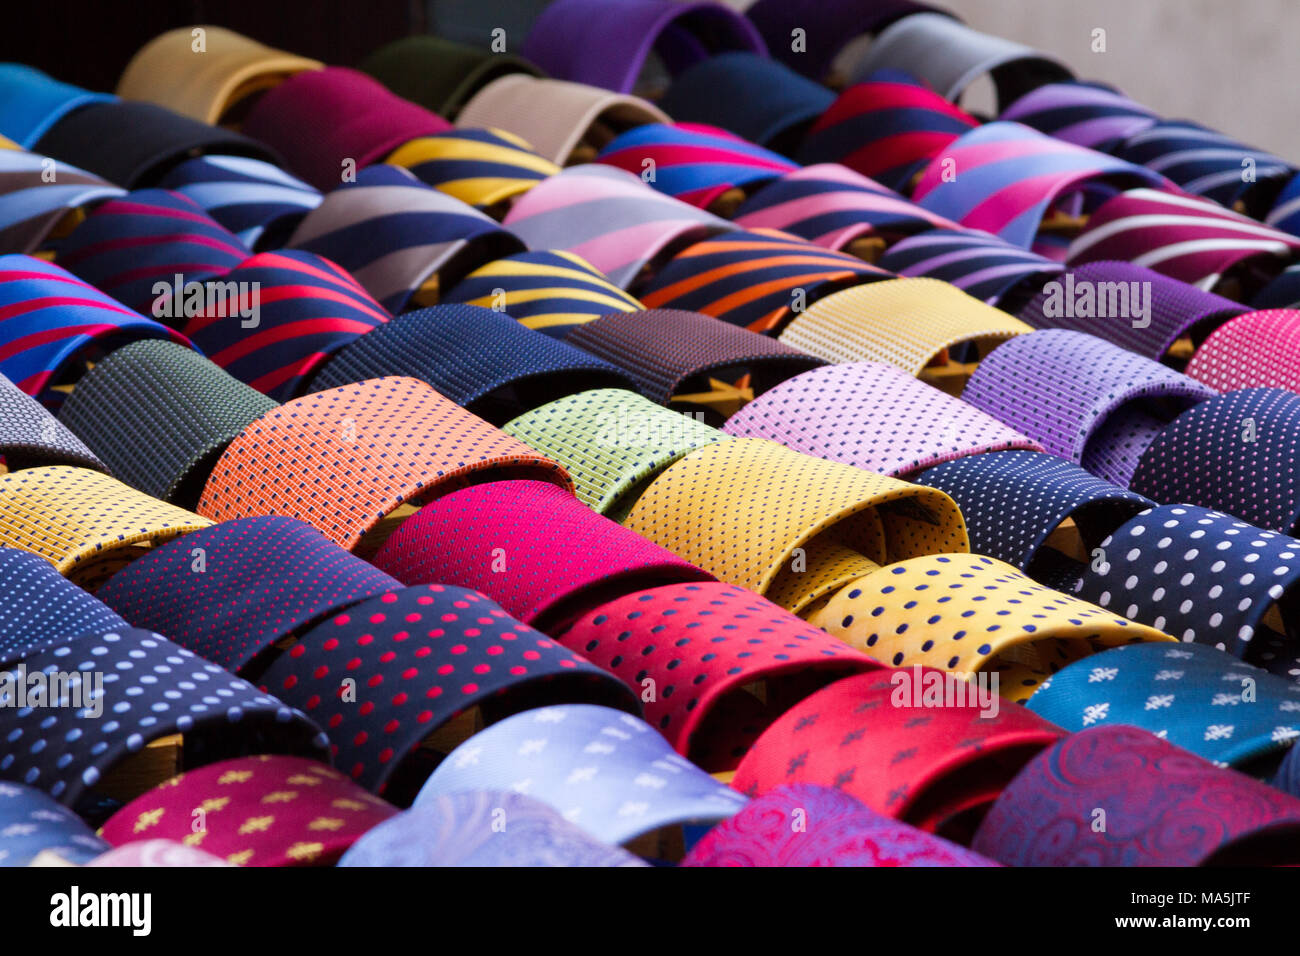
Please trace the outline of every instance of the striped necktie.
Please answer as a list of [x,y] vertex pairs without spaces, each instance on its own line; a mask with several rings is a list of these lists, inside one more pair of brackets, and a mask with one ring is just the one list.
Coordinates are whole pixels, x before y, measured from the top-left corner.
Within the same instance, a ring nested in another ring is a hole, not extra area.
[[124,195],[124,191],[92,174],[49,158],[15,148],[0,148],[0,253],[34,253],[59,231],[65,221],[74,222],[83,211],[98,201]]
[[1027,93],[1005,108],[998,119],[1018,122],[1058,139],[1080,146],[1110,153],[1124,141],[1154,125],[1158,119],[1157,114],[1104,84],[1084,81],[1046,84]]
[[485,129],[460,129],[408,141],[387,157],[387,164],[407,168],[419,180],[476,208],[487,209],[526,192],[542,180],[561,171],[558,166],[535,152],[525,140],[503,130]]

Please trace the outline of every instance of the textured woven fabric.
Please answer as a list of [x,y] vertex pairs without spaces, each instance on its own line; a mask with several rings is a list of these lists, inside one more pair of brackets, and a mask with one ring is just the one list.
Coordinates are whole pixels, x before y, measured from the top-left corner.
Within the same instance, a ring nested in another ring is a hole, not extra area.
[[1072,81],[1039,86],[1017,99],[1003,110],[998,119],[1021,123],[1066,142],[1103,152],[1110,152],[1128,138],[1157,123],[1157,114],[1114,89],[1094,82]]
[[109,844],[98,837],[82,819],[40,791],[18,784],[0,784],[0,867],[26,867],[42,852],[52,852],[68,863],[79,865],[87,863],[109,849]]
[[11,660],[85,634],[108,631],[127,626],[127,622],[105,604],[63,577],[41,556],[12,548],[0,548],[0,603],[4,608],[4,615],[0,619],[0,658]]
[[277,403],[231,377],[208,359],[174,342],[144,341],[122,346],[88,372],[65,402],[59,419],[94,449],[114,476],[151,496],[192,510],[214,463],[233,439],[260,417],[278,407]]
[[541,72],[525,59],[512,54],[495,52],[448,40],[445,36],[417,35],[400,38],[378,49],[360,61],[359,69],[375,78],[399,96],[449,118],[454,118],[464,104],[480,89],[500,77],[514,73],[537,76]]
[[410,378],[392,377],[364,381],[299,398],[264,416],[238,436],[214,466],[196,510],[218,522],[260,514],[286,515],[304,520],[347,549],[356,547],[402,504],[418,505],[491,471],[552,481],[568,491],[572,482],[561,467],[459,407],[426,384]]
[[468,204],[483,209],[505,201],[525,192],[544,179],[559,172],[559,167],[537,153],[522,139],[500,130],[480,129],[460,129],[418,138],[405,143],[387,157],[386,163],[409,169],[421,181]]
[[0,148],[0,253],[32,253],[38,251],[58,226],[74,213],[104,199],[123,195],[123,191],[95,175],[68,164],[53,168],[55,180],[49,181],[52,159],[17,149]]
[[1281,388],[1300,393],[1300,312],[1289,309],[1274,309],[1247,313],[1228,320],[1208,336],[1187,365],[1186,375],[1219,391],[1262,387]]
[[942,228],[935,229],[904,239],[885,252],[878,264],[883,268],[907,277],[928,277],[949,283],[981,301],[1013,311],[1034,294],[1042,284],[1063,271],[1063,265],[1037,253],[1014,246],[999,238],[982,232]]
[[30,148],[53,126],[70,113],[94,103],[111,102],[116,98],[110,94],[91,91],[61,82],[34,68],[19,63],[2,63],[0,67],[0,132],[23,148]]
[[86,446],[82,440],[32,398],[21,391],[4,376],[0,374],[0,453],[7,471],[11,472],[42,465],[71,465],[107,471],[105,464]]

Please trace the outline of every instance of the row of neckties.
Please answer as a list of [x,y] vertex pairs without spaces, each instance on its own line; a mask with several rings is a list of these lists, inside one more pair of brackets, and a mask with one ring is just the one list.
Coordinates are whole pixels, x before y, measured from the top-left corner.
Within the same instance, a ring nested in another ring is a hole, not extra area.
[[[717,4],[655,0],[554,0],[533,22],[517,57],[423,35],[395,41],[352,70],[311,61],[212,26],[166,32],[136,53],[113,95],[87,92],[15,63],[0,73],[0,728],[0,862],[113,865],[802,865],[1180,865],[1297,862],[1300,806],[1300,538],[1300,366],[1288,348],[1300,335],[1300,178],[1288,163],[1191,123],[1170,121],[1043,55],[906,0],[759,0],[744,16]],[[985,73],[996,81],[999,117],[977,118],[957,101]],[[876,34],[865,54],[845,59],[859,33]]]

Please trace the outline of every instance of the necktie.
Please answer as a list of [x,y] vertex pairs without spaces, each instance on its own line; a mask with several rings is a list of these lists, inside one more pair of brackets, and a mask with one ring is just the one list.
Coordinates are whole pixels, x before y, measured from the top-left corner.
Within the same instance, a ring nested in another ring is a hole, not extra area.
[[523,46],[522,54],[552,76],[624,93],[632,91],[652,49],[672,75],[717,52],[736,49],[766,55],[766,46],[754,26],[739,13],[718,4],[702,2],[677,3],[670,0],[622,0],[615,18],[603,0],[557,0],[546,7],[531,26]]
[[348,180],[349,169],[354,175],[412,139],[450,130],[450,124],[438,115],[397,96],[375,80],[354,70],[334,66],[299,73],[262,95],[249,111],[242,126],[246,134],[276,149],[287,161],[287,167],[319,190],[327,191]]
[[1175,418],[1154,440],[1143,455],[1132,482],[1133,490],[1161,502],[1187,503],[1231,513],[1261,528],[1295,534],[1300,517],[1300,484],[1293,472],[1300,441],[1300,396],[1286,390],[1261,388],[1236,391],[1210,398]]
[[109,94],[91,91],[59,81],[34,68],[16,63],[0,63],[0,132],[23,148],[30,149],[52,127],[70,113],[96,103],[113,102],[116,98]]
[[150,497],[100,472],[69,466],[47,466],[0,476],[0,545],[20,548],[45,558],[72,581],[91,591],[146,549],[211,524],[206,518]]
[[620,131],[646,123],[669,122],[669,118],[657,107],[642,98],[606,91],[592,86],[514,73],[494,80],[475,93],[457,116],[457,128],[494,128],[506,130],[531,144],[536,152],[555,163],[563,165],[582,147],[584,155],[602,147]]
[[561,249],[581,257],[625,290],[637,280],[644,266],[665,259],[692,241],[734,230],[736,226],[709,213],[659,193],[628,172],[596,164],[572,167],[536,186],[518,200],[503,222],[532,250]]
[[1075,462],[1099,477],[1127,488],[1142,452],[1158,431],[1180,411],[1213,396],[1212,390],[1155,362],[1084,333],[1053,329],[1033,332],[998,347],[981,363],[965,387],[962,398],[1040,442],[1046,451]]
[[403,516],[401,505],[417,505],[496,470],[553,482],[568,491],[572,483],[561,467],[460,408],[426,384],[410,378],[395,377],[370,380],[317,393],[291,401],[262,417],[233,441],[211,471],[197,510],[219,522],[266,513],[301,518],[344,548],[371,551]]
[[487,209],[509,200],[527,191],[544,179],[559,172],[559,167],[537,153],[522,139],[500,130],[482,129],[461,129],[410,140],[387,157],[386,163],[409,169],[418,179],[476,208]]
[[3,783],[0,787],[0,867],[24,867],[30,865],[37,855],[46,851],[53,852],[71,864],[86,864],[109,849],[109,844],[99,838],[79,817],[40,791],[17,784]]
[[225,867],[230,865],[214,855],[172,840],[157,839],[133,841],[110,849],[85,865],[92,867]]
[[1294,835],[1300,822],[1300,801],[1243,775],[1219,768],[1147,732],[1129,727],[1096,727],[1069,735],[1030,761],[993,806],[977,832],[971,848],[1009,865],[1066,866],[1131,866],[1264,865],[1295,862]]
[[805,165],[837,163],[901,192],[909,192],[913,176],[962,134],[978,126],[978,120],[908,75],[886,74],[849,86],[811,127],[796,152],[796,160]]
[[728,585],[709,582],[670,585],[626,594],[587,613],[561,636],[562,643],[621,679],[643,697],[646,721],[662,733],[677,751],[700,766],[715,772],[734,768],[755,738],[790,706],[834,680],[879,667],[876,662],[756,594]]
[[339,861],[339,867],[633,867],[646,865],[624,849],[601,843],[546,804],[517,792],[480,790],[442,795],[404,812],[364,834]]
[[809,457],[761,439],[739,438],[698,448],[659,474],[639,498],[625,525],[704,568],[722,581],[754,590],[795,613],[878,565],[921,554],[967,550],[967,537],[960,513],[948,496],[846,465]]
[[1141,728],[1220,766],[1230,766],[1257,776],[1272,773],[1300,734],[1300,686],[1248,665],[1214,648],[1194,643],[1172,647],[1144,643],[1117,648],[1067,666],[1042,685],[1026,705],[1032,711],[1073,732],[1094,726],[1128,725]]
[[1017,99],[1003,110],[998,119],[1018,122],[1069,143],[1110,154],[1127,139],[1153,126],[1158,120],[1157,114],[1114,89],[1098,82],[1070,81],[1039,86]]
[[432,583],[452,584],[482,591],[525,624],[558,633],[577,617],[614,596],[673,582],[711,580],[712,575],[591,510],[561,488],[541,482],[505,480],[469,487],[429,503],[392,535],[373,559],[376,566],[408,585]]
[[439,287],[449,287],[478,266],[504,255],[522,251],[523,244],[512,234],[475,209],[424,184],[400,167],[377,165],[364,170],[325,197],[321,205],[306,216],[290,238],[289,247],[319,254],[344,267],[384,307],[395,314],[404,310],[418,290],[436,280]]
[[75,380],[84,369],[85,363],[93,361],[110,348],[138,339],[168,339],[188,345],[184,336],[133,311],[81,281],[58,266],[25,255],[0,256],[0,328],[5,344],[0,347],[0,372],[26,393],[54,406],[62,396],[51,387]]
[[180,193],[198,205],[249,248],[276,248],[282,245],[304,215],[320,204],[322,197],[317,190],[273,165],[257,159],[229,156],[204,156],[187,160],[169,170],[159,181],[160,188]]
[[106,605],[64,578],[43,557],[9,547],[0,548],[0,593],[6,613],[0,623],[0,658],[13,659],[85,634],[108,631],[127,626],[126,622]]
[[278,407],[277,403],[234,379],[209,360],[177,343],[153,340],[133,343],[116,350],[86,374],[62,406],[60,419],[95,450],[115,477],[151,496],[188,508],[194,508],[210,470],[227,445],[258,418]]
[[[139,49],[124,69],[115,92],[124,99],[150,101],[206,123],[216,124],[248,98],[278,84],[296,73],[323,68],[320,62],[266,46],[250,38],[219,26],[206,25],[197,28],[184,27],[162,33]],[[203,48],[196,49],[195,29],[202,30]]]
[[740,230],[694,243],[681,250],[656,273],[640,296],[648,307],[692,310],[712,315],[728,323],[762,333],[773,333],[810,304],[847,287],[892,278],[891,274],[850,255],[819,247],[797,237],[772,230]]
[[1263,309],[1292,308],[1300,303],[1300,265],[1290,265],[1265,283],[1249,300],[1253,308]]
[[32,253],[40,249],[65,222],[74,221],[76,216],[98,201],[123,195],[123,191],[91,173],[66,164],[61,166],[52,159],[17,149],[0,148],[0,253]]
[[1144,268],[1123,262],[1096,261],[1069,270],[1061,278],[1050,283],[1018,313],[1020,318],[1036,328],[1065,328],[1093,335],[1154,360],[1161,360],[1181,337],[1203,339],[1215,326],[1248,310],[1246,306]]
[[345,346],[390,320],[390,315],[343,268],[324,258],[305,251],[264,252],[246,259],[224,276],[220,285],[224,294],[205,302],[185,319],[184,329],[196,346],[234,377],[280,402],[301,394],[318,371]]
[[24,393],[5,377],[0,374],[0,451],[6,470],[12,472],[40,465],[72,465],[105,471],[110,470],[76,435],[32,398]]
[[924,12],[902,18],[880,34],[857,69],[856,79],[882,69],[908,70],[950,101],[957,102],[973,81],[987,74],[995,84],[999,106],[1006,106],[1034,88],[1049,83],[1072,80],[1073,75],[1067,66],[1050,55],[1004,38],[979,32],[946,15]]
[[644,308],[640,303],[616,286],[581,257],[562,251],[533,251],[501,258],[480,267],[446,292],[441,301],[490,307],[509,315],[524,326],[561,339],[576,326],[612,312],[633,312]]
[[1300,312],[1289,309],[1272,309],[1264,311],[1248,312],[1226,322],[1208,336],[1187,365],[1186,375],[1219,391],[1264,387],[1284,388],[1294,392],[1300,391],[1300,367],[1295,364],[1300,347]]
[[381,795],[413,797],[422,782],[418,750],[425,739],[462,712],[481,706],[487,723],[545,703],[594,703],[639,713],[637,695],[597,667],[511,617],[479,592],[451,586],[429,585],[392,591],[361,603],[318,624],[271,663],[259,680],[263,687],[301,709],[328,730],[334,764],[352,779]]
[[416,799],[417,808],[447,794],[477,789],[512,790],[545,802],[571,822],[608,844],[622,844],[662,828],[690,823],[710,823],[729,817],[744,805],[745,799],[672,751],[667,741],[642,720],[609,708],[581,704],[551,706],[516,714],[485,729],[454,750],[436,769]]
[[676,76],[660,102],[661,107],[678,122],[704,123],[723,128],[749,141],[787,155],[791,154],[808,126],[834,102],[835,95],[825,87],[800,75],[786,65],[751,52],[736,51],[721,53],[696,63]]
[[740,764],[732,786],[754,798],[785,785],[804,784],[832,787],[861,801],[877,812],[930,833],[966,843],[975,824],[1021,767],[1037,753],[1060,738],[1064,732],[1020,706],[1005,706],[988,715],[975,702],[925,707],[918,687],[906,685],[899,675],[919,685],[922,674],[941,684],[944,675],[928,669],[911,671],[881,670],[836,682],[790,709],[767,730]]
[[101,204],[61,243],[55,263],[139,313],[170,321],[164,323],[179,327],[176,314],[195,285],[221,278],[251,253],[244,244],[186,196],[158,189],[136,191]]
[[1028,325],[939,280],[908,278],[872,283],[843,290],[818,301],[793,320],[780,335],[781,341],[806,353],[837,363],[872,361],[893,365],[915,377],[929,365],[942,365],[956,346],[973,347],[982,354],[1005,340],[1033,331]]
[[[112,768],[157,739],[183,733],[185,759],[192,767],[244,753],[267,751],[324,756],[325,739],[319,728],[300,712],[156,634],[132,628],[118,628],[110,632],[87,634],[4,663],[8,674],[17,674],[19,679],[0,680],[0,699],[5,705],[0,727],[7,739],[6,757],[0,761],[0,778],[37,787],[68,807],[91,795]],[[33,692],[32,676],[40,671],[51,676]],[[48,705],[33,705],[35,692],[45,693]]]
[[514,416],[562,396],[592,388],[634,388],[633,380],[616,367],[566,343],[527,329],[509,316],[476,306],[443,305],[404,314],[347,344],[313,379],[310,388],[315,391],[384,376],[407,376],[427,382],[458,405],[498,425]]
[[326,539],[320,532],[296,519],[281,517],[251,517],[231,520],[197,531],[170,545],[156,548],[115,575],[96,595],[135,626],[169,634],[175,642],[233,672],[247,671],[253,677],[274,657],[270,649],[358,603],[397,589],[400,583]]
[[280,159],[273,149],[249,137],[191,119],[154,104],[128,101],[111,101],[91,104],[63,117],[35,143],[33,150],[76,165],[127,189],[152,187],[167,170],[184,160],[200,154],[247,156],[280,165]]
[[1037,443],[966,403],[915,379],[893,366],[875,363],[861,363],[825,367],[797,375],[755,399],[729,418],[722,430],[733,436],[770,439],[804,454],[848,464],[901,479],[932,465],[970,455],[1015,448],[1042,451]]
[[807,784],[794,784],[775,788],[750,801],[738,814],[714,827],[694,846],[680,865],[687,867],[798,867],[821,866],[854,867],[991,867],[997,864],[958,845],[919,830],[872,810],[853,796],[830,787]]
[[210,853],[233,864],[245,866],[331,866],[363,833],[397,814],[397,808],[372,795],[323,764],[295,757],[256,756],[222,761],[179,775],[127,804],[105,823],[102,833],[111,844],[120,845],[147,838],[167,838]]
[[699,313],[673,309],[653,309],[645,312],[615,313],[576,327],[565,341],[624,368],[634,378],[642,394],[666,406],[673,397],[696,390],[707,390],[708,378],[731,379],[743,372],[748,375],[753,394],[759,394],[793,375],[825,363],[780,342]]
[[1221,513],[1190,505],[1164,505],[1141,512],[1104,539],[1078,589],[1079,596],[1187,641],[1219,646],[1236,656],[1294,681],[1300,673],[1294,638],[1296,623],[1290,592],[1300,573],[1295,560],[1300,544],[1294,538],[1257,528]]
[[1300,176],[1291,176],[1273,201],[1272,206],[1262,218],[1269,225],[1293,235],[1300,235]]
[[671,411],[625,389],[598,389],[567,396],[527,412],[501,426],[506,433],[560,463],[573,478],[578,499],[596,512],[621,522],[641,491],[664,469],[694,449],[727,437],[696,417]]

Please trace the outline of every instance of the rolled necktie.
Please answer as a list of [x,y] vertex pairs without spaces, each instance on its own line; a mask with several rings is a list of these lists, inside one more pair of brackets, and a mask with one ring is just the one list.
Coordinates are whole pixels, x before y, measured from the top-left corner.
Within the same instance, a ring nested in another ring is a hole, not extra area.
[[642,394],[654,401],[666,405],[675,396],[699,386],[706,390],[709,377],[728,379],[747,373],[753,394],[759,394],[791,376],[825,363],[782,343],[704,314],[674,309],[653,309],[642,312],[614,313],[576,327],[566,338],[566,342],[622,367],[633,378]]
[[450,119],[482,88],[500,77],[514,73],[539,76],[541,71],[522,57],[504,53],[494,53],[474,46],[452,42],[442,36],[422,35],[401,38],[380,48],[361,61],[358,68],[378,80],[396,94]]
[[364,833],[396,815],[399,809],[369,793],[324,764],[295,757],[262,755],[226,760],[183,773],[128,803],[108,820],[102,829],[103,836],[116,846],[147,838],[171,839],[241,866],[330,866]]
[[745,798],[672,751],[668,741],[642,720],[619,711],[593,705],[569,704],[526,711],[490,726],[455,749],[435,770],[415,801],[419,808],[446,794],[470,790],[489,789],[519,792],[547,803],[574,824],[609,844],[623,844],[659,829],[691,823],[711,823],[730,817],[746,803]]
[[725,439],[725,435],[693,416],[671,411],[633,392],[620,389],[598,389],[567,396],[526,412],[502,426],[502,430],[564,466],[574,480],[577,498],[594,511],[620,521],[625,516],[642,490],[664,469],[697,447]]
[[712,772],[733,769],[759,734],[790,706],[833,681],[881,666],[875,661],[750,591],[712,582],[671,585],[628,594],[591,610],[562,635],[562,643],[621,679],[645,700],[645,719],[668,739],[676,751]]
[[262,417],[231,443],[211,472],[197,511],[218,521],[261,514],[287,515],[305,520],[342,547],[370,552],[402,517],[403,505],[416,506],[495,471],[515,477],[529,476],[571,490],[571,480],[561,467],[451,402],[426,384],[410,378],[392,377],[364,381],[295,399]]
[[111,103],[117,99],[113,95],[84,89],[75,85],[63,83],[32,67],[17,63],[1,63],[0,68],[0,132],[23,148],[31,149],[47,131],[69,114],[96,103]]
[[999,119],[1021,123],[1068,143],[1110,154],[1127,139],[1153,126],[1160,119],[1155,112],[1129,98],[1117,90],[1100,83],[1081,81],[1044,84],[1026,93],[1002,110]]
[[1208,399],[1175,418],[1146,449],[1131,482],[1133,490],[1160,502],[1193,504],[1233,514],[1261,528],[1294,535],[1300,522],[1300,482],[1292,472],[1300,439],[1300,395],[1281,389],[1262,388],[1234,391]]
[[11,472],[42,465],[70,465],[105,471],[110,470],[79,438],[34,399],[20,390],[8,379],[0,374],[0,453],[7,471]]
[[544,179],[561,171],[557,165],[538,154],[523,140],[505,131],[486,129],[457,129],[408,141],[386,158],[388,164],[407,168],[421,181],[476,208],[485,209],[507,201],[527,191]]
[[962,398],[1039,441],[1046,451],[1079,464],[1098,477],[1127,488],[1141,456],[1160,429],[1182,411],[1214,395],[1211,389],[1154,361],[1083,333],[1052,328],[1019,337],[994,350],[978,367],[965,388]]
[[534,187],[517,201],[504,221],[506,227],[521,238],[530,250],[564,250],[583,258],[621,289],[629,289],[647,265],[664,260],[691,242],[736,229],[734,224],[653,190],[637,177],[623,170],[596,164],[572,167]]
[[1076,593],[1083,598],[1190,642],[1215,645],[1244,660],[1292,680],[1300,679],[1300,652],[1295,639],[1297,623],[1292,592],[1300,571],[1295,560],[1300,553],[1300,542],[1291,537],[1260,529],[1221,513],[1190,505],[1164,505],[1141,512],[1103,540]]
[[293,250],[261,253],[244,260],[213,287],[222,294],[206,301],[185,319],[185,330],[196,346],[237,379],[281,402],[303,393],[314,375],[344,347],[392,318],[341,266],[315,254]]
[[138,190],[99,205],[61,244],[54,262],[134,310],[177,328],[184,323],[176,314],[195,285],[221,278],[251,254],[249,248],[186,196],[159,189]]
[[38,555],[8,547],[0,548],[0,598],[6,611],[0,623],[0,657],[14,659],[85,634],[108,631],[127,626],[127,622],[104,603],[62,577],[47,561]]
[[244,133],[276,149],[287,161],[287,167],[317,189],[328,191],[349,180],[346,175],[349,169],[353,175],[378,162],[402,144],[416,138],[452,129],[445,119],[394,94],[369,76],[351,69],[331,66],[297,74],[262,95],[249,111],[243,123]]
[[85,864],[91,867],[222,867],[230,865],[216,856],[173,840],[163,839],[133,841],[108,850]]
[[271,646],[284,643],[332,615],[344,613],[351,606],[399,588],[401,583],[327,540],[319,531],[296,519],[281,517],[253,517],[236,519],[201,529],[177,542],[154,549],[114,576],[97,596],[135,626],[169,634],[175,642],[233,672],[243,671],[254,661],[264,669]]
[[639,713],[638,695],[594,665],[513,618],[480,593],[453,586],[429,585],[392,591],[359,604],[318,624],[270,664],[258,683],[327,727],[334,764],[352,779],[378,794],[413,796],[423,782],[417,751],[429,736],[463,712],[480,706],[486,723],[544,704],[591,703]]
[[859,800],[878,813],[959,842],[966,842],[975,824],[1024,763],[1065,733],[1020,706],[982,709],[974,700],[940,707],[921,704],[921,683],[924,678],[942,684],[945,675],[926,668],[899,671],[889,669],[840,680],[794,706],[765,732],[738,767],[732,786],[754,798],[784,785],[805,784],[832,787]]
[[935,156],[964,133],[978,126],[978,120],[907,74],[887,73],[849,86],[812,125],[794,156],[803,165],[838,163],[901,192],[909,192],[912,179]]
[[1044,679],[1070,663],[1110,647],[1139,642],[1170,642],[1173,637],[1032,581],[1011,565],[986,556],[973,554],[918,556],[881,568],[843,587],[809,622],[895,667],[931,667],[955,673],[963,680],[998,678],[992,689],[1012,701],[1024,703]]
[[24,255],[0,256],[0,332],[5,342],[0,347],[0,373],[10,379],[20,390],[41,400],[46,406],[56,406],[63,396],[52,387],[73,382],[86,366],[117,346],[140,339],[166,339],[188,345],[186,337],[130,309],[80,280],[59,266]]
[[718,54],[698,62],[676,76],[660,102],[661,107],[678,122],[704,123],[723,128],[752,142],[784,154],[790,154],[807,127],[834,102],[835,94],[819,83],[806,79],[786,65],[751,52],[735,51]]
[[196,155],[207,154],[246,156],[279,165],[280,158],[273,149],[249,137],[197,121],[150,103],[116,100],[92,104],[67,115],[49,129],[32,148],[36,151],[76,165],[127,189],[145,188],[153,185],[173,166]]
[[558,634],[577,617],[615,596],[664,584],[712,580],[711,574],[587,508],[564,489],[543,482],[506,480],[468,487],[426,505],[393,534],[372,560],[376,566],[408,585],[441,583],[481,590],[523,623]]
[[[994,122],[977,127],[946,146],[941,154],[930,163],[912,191],[916,202],[933,212],[970,228],[987,231],[1023,248],[1032,248],[1046,213],[1068,199],[1093,200],[1092,204],[1125,188],[1150,187],[1157,190],[1168,183],[1164,177],[1141,166],[1061,141],[1016,123]],[[1083,212],[1090,208],[1086,202],[1079,203]]]
[[296,73],[323,68],[320,62],[269,47],[250,38],[219,26],[206,25],[191,28],[183,27],[160,34],[138,50],[124,69],[115,92],[124,99],[150,101],[205,123],[216,124],[234,108],[253,95],[274,86]]
[[698,2],[677,3],[670,0],[622,0],[615,18],[603,0],[556,0],[543,10],[529,30],[521,53],[552,76],[624,93],[632,91],[652,50],[672,75],[718,52],[741,50],[759,54],[768,52],[762,38],[751,22],[736,11],[714,3]]
[[751,402],[729,418],[722,430],[733,436],[770,439],[801,453],[844,463],[897,478],[905,478],[931,465],[975,454],[1015,448],[1041,452],[1041,446],[979,410],[886,364],[859,363],[824,367],[792,377]]
[[479,790],[440,795],[387,821],[363,835],[339,861],[339,867],[636,867],[647,865],[625,850],[598,841],[543,802],[516,792]]
[[441,301],[494,308],[514,318],[526,327],[561,339],[576,326],[613,312],[633,312],[643,309],[643,305],[614,284],[582,258],[569,252],[544,250],[517,254],[501,258],[480,267],[446,292]]
[[761,439],[738,438],[696,449],[659,474],[640,497],[625,522],[626,526],[696,563],[722,581],[751,589],[796,613],[879,565],[919,554],[967,550],[967,537],[959,510],[946,495],[837,463],[813,458]]
[[578,152],[599,149],[620,131],[647,123],[671,121],[658,107],[641,98],[607,91],[592,86],[514,73],[494,80],[475,93],[457,116],[457,128],[501,128],[530,143],[536,152],[553,162],[563,165]]
[[1290,309],[1271,309],[1247,313],[1227,321],[1208,336],[1187,365],[1186,375],[1219,391],[1260,387],[1283,388],[1300,393],[1300,365],[1296,362],[1300,353],[1300,312]]
[[1008,105],[1024,94],[1041,85],[1073,79],[1073,74],[1064,63],[1045,53],[1004,38],[979,32],[948,16],[936,13],[921,13],[905,17],[882,32],[859,65],[855,79],[882,69],[907,69],[950,101],[957,102],[973,81],[987,74],[994,82],[1000,107]]
[[[185,762],[192,767],[251,752],[288,752],[324,759],[325,735],[305,715],[157,634],[131,627],[87,635],[3,663],[8,674],[18,674],[18,680],[0,680],[0,699],[6,703],[0,729],[7,735],[7,755],[0,763],[0,778],[39,788],[66,806],[73,806],[85,795],[89,797],[111,769],[155,740],[182,733]],[[47,684],[35,685],[58,702],[52,706],[28,706],[36,672],[45,672]]]
[[66,163],[61,167],[50,158],[18,149],[0,148],[0,253],[33,253],[40,249],[62,226],[99,201],[124,195],[124,191],[93,174]]
[[1014,246],[999,238],[983,232],[943,228],[937,228],[902,240],[884,253],[878,261],[880,267],[905,277],[928,277],[943,281],[981,301],[1013,312],[1036,293],[1043,284],[1063,271],[1063,265],[1037,253]]
[[197,204],[249,248],[275,248],[281,245],[302,218],[323,201],[320,192],[276,166],[257,159],[228,156],[203,156],[187,160],[169,170],[159,181],[160,188],[180,193]]
[[406,313],[345,345],[313,378],[310,387],[314,391],[385,376],[409,376],[429,383],[441,394],[475,414],[497,424],[560,397],[592,388],[634,388],[633,379],[617,367],[566,343],[527,329],[509,316],[476,306],[442,305]]
[[364,170],[326,196],[321,205],[306,216],[289,239],[288,247],[321,255],[345,267],[368,292],[393,314],[403,311],[418,292],[436,279],[439,288],[450,286],[477,267],[505,255],[521,252],[524,243],[481,212],[420,182],[408,170],[382,164]]
[[693,846],[681,865],[687,867],[798,867],[821,866],[852,867],[987,867],[999,865],[953,843],[880,814],[852,796],[831,787],[808,784],[793,784],[773,789],[752,800],[738,814],[714,827]]
[[0,476],[0,545],[19,548],[44,557],[62,574],[88,590],[95,590],[101,583],[147,549],[212,524],[206,518],[151,497],[100,472],[69,466],[46,466]]
[[206,358],[185,347],[171,342],[144,340],[117,349],[85,375],[61,408],[60,420],[98,452],[115,477],[153,497],[192,509],[196,504],[211,468],[230,442],[256,420],[279,404],[234,379]]
[[39,790],[13,783],[0,783],[0,867],[26,867],[42,852],[52,852],[69,863],[77,865],[86,864],[110,848],[81,818]]
[[[1043,583],[1053,583],[1047,579],[1067,556],[1057,549],[1051,538],[1067,519],[1073,524],[1084,552],[1091,554],[1094,548],[1124,522],[1154,503],[1141,495],[1109,483],[1056,456],[1024,451],[1003,451],[970,456],[936,465],[912,479],[945,492],[958,504],[968,525],[972,553],[988,555],[1012,565]],[[1082,562],[1072,559],[1076,580],[1084,570]]]
[[1263,218],[1268,225],[1294,235],[1300,235],[1300,175],[1293,175],[1281,189]]
[[1300,264],[1294,264],[1284,269],[1262,286],[1249,300],[1252,307],[1258,309],[1292,308],[1300,304]]
[[872,283],[843,290],[818,301],[793,320],[780,335],[781,342],[831,362],[883,362],[897,367],[915,377],[928,365],[941,362],[954,347],[968,343],[982,353],[1006,340],[1030,332],[1032,327],[937,279],[904,278]]
[[1300,801],[1241,774],[1216,766],[1154,735],[1132,727],[1091,727],[1064,738],[1029,762],[991,808],[975,836],[972,848],[1010,866],[1163,866],[1292,864],[1300,854]]
[[1220,324],[1248,310],[1246,306],[1139,266],[1113,261],[1096,261],[1068,270],[1061,278],[1048,283],[1029,304],[1019,311],[1019,317],[1036,328],[1065,328],[1085,332],[1157,361],[1164,358],[1177,341],[1187,335],[1195,344]]

